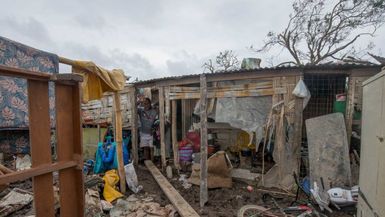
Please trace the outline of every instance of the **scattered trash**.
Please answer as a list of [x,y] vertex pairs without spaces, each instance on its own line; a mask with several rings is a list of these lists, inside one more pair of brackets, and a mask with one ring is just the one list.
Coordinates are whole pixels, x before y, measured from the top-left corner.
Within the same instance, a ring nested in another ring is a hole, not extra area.
[[18,156],[17,155],[16,162],[16,170],[19,171],[27,169],[30,169],[31,167],[31,157],[27,154],[22,157]]
[[19,210],[33,201],[33,194],[24,190],[18,188],[14,188],[11,192],[8,193],[5,197],[0,200],[0,217],[4,217],[7,216],[16,211]]
[[294,212],[303,211],[301,212],[312,211],[312,208],[308,206],[304,205],[300,205],[298,206],[292,206],[284,208],[283,211],[287,214]]
[[351,190],[348,190],[340,188],[334,188],[330,189],[327,191],[329,195],[331,203],[335,204],[335,205],[343,207],[344,206],[349,206],[354,205],[357,203],[358,195],[358,186],[354,186]]
[[148,201],[149,197],[142,199],[136,197],[131,195],[130,197],[125,200],[123,199],[118,199],[116,204],[110,211],[110,217],[134,217],[155,216],[170,217],[174,217],[176,213],[175,209],[170,203],[163,208],[159,203]]
[[189,189],[192,185],[193,184],[190,184],[186,178],[186,175],[184,174],[180,174],[180,178],[178,179],[181,183],[182,181],[182,185],[185,189]]
[[86,216],[101,216],[101,213],[103,213],[102,205],[101,204],[99,192],[95,190],[91,189],[87,189],[85,195],[85,212]]
[[90,174],[91,170],[92,172],[94,167],[95,161],[91,159],[90,159],[88,160],[84,163],[83,169],[83,173],[86,175]]
[[170,179],[172,179],[173,175],[172,168],[171,166],[167,166],[166,169],[167,178]]
[[103,200],[100,201],[101,205],[103,211],[110,211],[113,207],[113,206],[110,202]]
[[103,178],[103,179],[105,182],[103,193],[104,198],[109,202],[111,202],[123,196],[120,192],[117,191],[115,186],[119,181],[119,177],[116,170],[110,170],[106,172]]
[[248,187],[247,185],[247,189],[250,193],[251,192],[253,191],[253,187],[249,185]]
[[332,211],[329,207],[329,201],[326,199],[321,198],[320,191],[316,182],[314,182],[314,186],[312,190],[311,188],[311,192],[314,199],[317,203],[321,210],[321,211],[325,210],[325,209],[331,213],[332,213]]
[[137,177],[133,163],[133,162],[130,163],[124,166],[126,180],[127,184],[131,191],[135,192],[133,193],[137,193],[144,188],[140,185],[138,185],[138,181]]
[[122,199],[118,199],[117,202],[110,211],[110,216],[113,217],[117,217],[128,216],[131,212],[128,208],[130,205],[131,204],[127,201]]

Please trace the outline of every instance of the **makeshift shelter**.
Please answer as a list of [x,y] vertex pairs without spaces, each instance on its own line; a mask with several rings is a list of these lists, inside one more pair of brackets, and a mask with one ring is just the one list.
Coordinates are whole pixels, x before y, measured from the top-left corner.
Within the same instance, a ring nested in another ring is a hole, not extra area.
[[[267,171],[262,161],[262,172],[263,178],[260,183],[265,186],[289,189],[294,183],[293,172],[299,173],[301,156],[300,151],[302,140],[307,138],[303,133],[303,120],[325,114],[336,112],[344,112],[348,137],[352,135],[352,129],[360,126],[359,112],[362,104],[362,81],[380,71],[381,66],[373,64],[322,64],[324,65],[286,66],[270,68],[244,69],[209,74],[180,76],[140,81],[133,84],[135,89],[131,93],[134,100],[135,94],[142,88],[149,88],[158,93],[161,140],[161,157],[163,168],[166,164],[165,123],[167,119],[171,123],[173,154],[173,160],[175,167],[179,169],[178,142],[187,136],[189,129],[199,129],[201,139],[200,144],[201,170],[201,204],[207,202],[207,150],[208,134],[215,134],[221,150],[229,148],[240,142],[240,131],[243,130],[253,134],[254,140],[247,140],[246,145],[250,147],[250,143],[254,143],[256,152],[261,142],[264,151],[273,150],[274,167]],[[304,99],[293,95],[293,91],[301,78],[310,91],[311,98],[304,110]],[[133,155],[137,162],[137,133],[133,132],[132,135]],[[136,115],[133,111],[131,123],[133,131],[137,129]],[[344,106],[338,107],[340,103],[335,97],[341,93],[344,97]]]

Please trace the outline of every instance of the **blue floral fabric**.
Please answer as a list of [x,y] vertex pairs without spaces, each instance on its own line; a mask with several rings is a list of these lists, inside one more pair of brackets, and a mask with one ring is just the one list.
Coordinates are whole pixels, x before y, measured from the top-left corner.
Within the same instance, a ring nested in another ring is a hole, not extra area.
[[[0,76],[0,129],[19,128],[25,128],[29,126],[28,109],[27,82],[25,79],[16,78],[4,76]],[[59,63],[57,55],[38,50],[0,36],[0,65],[4,65],[10,67],[25,69],[32,71],[50,73],[58,73]],[[6,135],[10,135],[2,132],[0,136],[0,153],[5,145],[3,144],[12,144],[16,147],[21,147],[21,143],[28,147],[28,131],[21,131],[11,135],[15,136],[3,136]],[[54,84],[49,84],[49,99],[51,127],[53,128],[55,124],[54,99]],[[28,150],[25,148],[16,148],[12,151],[23,152]],[[7,150],[2,151],[7,152]]]

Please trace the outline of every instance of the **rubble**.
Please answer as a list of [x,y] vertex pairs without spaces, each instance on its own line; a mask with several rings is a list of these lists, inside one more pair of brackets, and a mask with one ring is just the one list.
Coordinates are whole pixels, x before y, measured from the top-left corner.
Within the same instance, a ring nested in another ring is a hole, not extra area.
[[9,215],[14,212],[21,209],[25,206],[29,204],[33,201],[33,194],[24,190],[17,188],[15,188],[0,200],[0,217],[4,217]]
[[163,207],[158,203],[152,202],[153,198],[152,197],[149,201],[149,197],[141,198],[132,195],[126,199],[118,199],[115,206],[110,210],[110,216],[113,217],[151,217],[157,216],[166,217],[173,217],[176,215],[176,211],[174,207],[170,204]]

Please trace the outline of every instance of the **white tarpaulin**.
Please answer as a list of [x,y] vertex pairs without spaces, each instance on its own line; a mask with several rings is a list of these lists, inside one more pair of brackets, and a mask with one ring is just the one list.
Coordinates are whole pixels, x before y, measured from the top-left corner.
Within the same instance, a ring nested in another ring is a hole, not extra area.
[[264,96],[262,97],[253,97],[231,98],[218,98],[216,106],[216,115],[215,122],[224,122],[228,123],[233,127],[241,129],[247,132],[251,135],[254,131],[256,134],[256,142],[257,148],[263,136],[263,127],[267,119],[271,109],[272,105],[272,96]]

